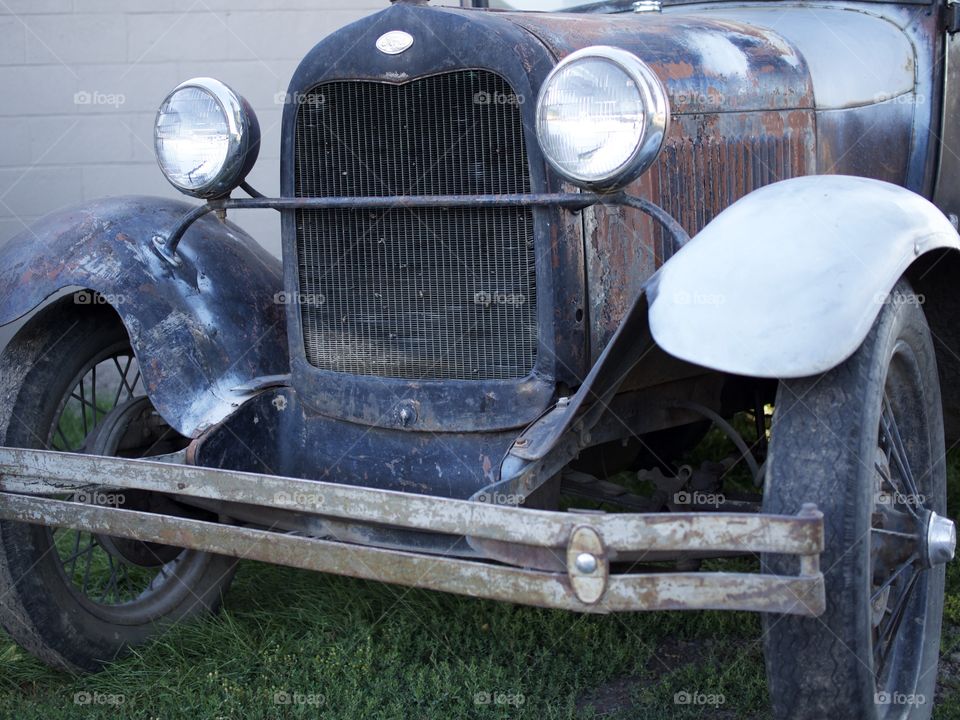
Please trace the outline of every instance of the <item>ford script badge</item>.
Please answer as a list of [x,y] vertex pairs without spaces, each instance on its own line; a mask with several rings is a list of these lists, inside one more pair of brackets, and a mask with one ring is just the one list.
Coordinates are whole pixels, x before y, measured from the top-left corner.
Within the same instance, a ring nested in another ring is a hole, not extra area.
[[414,41],[413,36],[404,31],[395,30],[385,33],[376,41],[376,47],[382,52],[389,55],[396,55],[401,53],[411,47]]

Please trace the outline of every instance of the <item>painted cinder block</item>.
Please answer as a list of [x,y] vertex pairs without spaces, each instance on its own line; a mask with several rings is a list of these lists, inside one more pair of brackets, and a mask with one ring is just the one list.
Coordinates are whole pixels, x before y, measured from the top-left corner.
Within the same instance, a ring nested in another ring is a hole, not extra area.
[[[152,126],[158,104],[177,83],[195,76],[218,77],[247,98],[257,111],[264,133],[261,158],[250,179],[263,193],[278,193],[281,102],[292,74],[304,54],[331,31],[390,4],[385,0],[205,0],[202,4],[191,0],[6,0],[0,6],[0,131],[7,140],[0,151],[0,244],[24,228],[18,217],[30,220],[66,205],[108,195],[150,194],[182,198],[160,175],[153,153]],[[230,216],[272,251],[279,253],[279,215],[271,211],[234,213]]]

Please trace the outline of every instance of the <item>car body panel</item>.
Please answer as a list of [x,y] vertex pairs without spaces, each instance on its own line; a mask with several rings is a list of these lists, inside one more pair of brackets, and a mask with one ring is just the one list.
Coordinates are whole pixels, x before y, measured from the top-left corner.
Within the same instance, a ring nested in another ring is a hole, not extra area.
[[[917,169],[927,166],[927,144],[917,137],[917,123],[929,124],[932,100],[917,91],[918,58],[913,37],[928,31],[924,18],[909,25],[895,6],[841,4],[835,7],[791,7],[789,12],[763,4],[740,7],[726,2],[667,7],[660,13],[577,16],[573,14],[509,14],[510,19],[539,37],[559,59],[590,44],[609,44],[629,50],[648,63],[663,82],[671,102],[672,123],[665,147],[654,166],[628,189],[659,204],[678,219],[691,236],[701,231],[725,208],[756,189],[788,178],[816,174],[852,174],[887,181],[923,192]],[[598,205],[583,212],[590,328],[590,358],[596,362],[644,284],[668,258],[660,231],[645,217],[629,210]]]
[[927,200],[898,186],[869,179],[844,176],[815,176],[784,181],[756,191],[724,211],[661,269],[649,286],[651,331],[659,346],[678,358],[728,373],[763,378],[788,378],[812,376],[838,366],[860,346],[894,285],[919,256],[941,248],[960,249],[960,239],[950,221]]
[[220,421],[249,397],[249,390],[238,389],[259,377],[289,373],[283,311],[278,296],[282,287],[279,262],[237,226],[210,216],[192,226],[180,247],[181,265],[171,266],[154,251],[153,235],[169,230],[192,207],[186,202],[146,197],[119,197],[52,213],[0,248],[0,325],[12,322],[42,304],[45,299],[67,288],[90,290],[100,296],[86,295],[94,302],[109,302],[124,322],[140,365],[145,386],[158,411],[173,428],[189,438]]
[[517,431],[420,433],[394,428],[374,428],[325,416],[306,406],[301,395],[290,388],[274,388],[261,393],[196,441],[190,451],[191,463],[203,466],[256,472],[414,493],[466,499],[498,477],[501,462]]
[[673,115],[753,112],[814,107],[814,95],[809,70],[799,52],[778,33],[759,26],[713,16],[709,13],[666,12],[641,16],[512,14],[506,16],[544,42],[558,61],[579,49],[593,45],[609,45],[629,51],[647,63],[665,84]]
[[[418,406],[417,430],[429,432],[469,431],[484,432],[520,427],[536,418],[551,401],[557,381],[579,385],[589,368],[587,353],[587,325],[583,316],[584,279],[583,244],[579,240],[580,225],[556,207],[534,209],[537,276],[539,345],[535,370],[526,378],[504,381],[408,380],[337,373],[312,367],[306,359],[300,308],[289,306],[287,317],[293,384],[316,413],[374,427],[402,428],[397,412],[400,402]],[[522,101],[524,112],[532,112],[539,86],[553,66],[553,57],[538,40],[497,13],[484,13],[400,2],[344,28],[319,43],[306,55],[290,81],[287,98],[298,98],[327,80],[370,80],[395,84],[466,67],[492,70],[506,78]],[[537,143],[533,124],[524,122],[525,140],[530,166],[530,183],[532,192],[559,191],[563,184],[549,171]],[[295,196],[294,172],[296,103],[289,103],[284,110],[281,156],[281,195]],[[295,212],[282,213],[285,287],[299,287]],[[415,39],[408,51],[388,56],[374,47],[380,35],[397,30],[408,32]]]
[[817,110],[833,110],[873,104],[913,92],[916,81],[915,50],[905,33],[893,22],[861,6],[836,9],[809,7],[795,7],[786,15],[780,7],[754,7],[739,9],[717,9],[721,16],[757,27],[768,28],[782,37],[802,56],[809,70]]

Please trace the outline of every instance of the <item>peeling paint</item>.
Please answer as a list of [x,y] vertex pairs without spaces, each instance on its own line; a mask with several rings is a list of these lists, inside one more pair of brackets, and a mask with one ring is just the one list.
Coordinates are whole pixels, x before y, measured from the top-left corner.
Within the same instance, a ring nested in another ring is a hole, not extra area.
[[724,77],[748,77],[750,65],[745,53],[727,37],[718,35],[711,35],[698,32],[689,32],[686,36],[686,41],[691,50],[698,53],[705,68],[709,68],[709,74]]

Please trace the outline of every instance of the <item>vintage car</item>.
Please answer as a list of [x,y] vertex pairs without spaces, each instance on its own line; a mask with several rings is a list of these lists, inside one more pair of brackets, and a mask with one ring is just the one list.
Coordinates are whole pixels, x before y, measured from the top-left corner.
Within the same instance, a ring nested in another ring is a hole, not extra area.
[[[168,624],[217,607],[240,558],[576,612],[720,609],[764,612],[766,661],[773,712],[783,718],[929,717],[936,680],[946,564],[954,556],[955,528],[945,516],[945,449],[960,440],[960,240],[957,5],[943,0],[806,2],[606,2],[578,7],[543,0],[540,11],[398,2],[323,39],[302,61],[283,100],[280,192],[267,197],[245,182],[260,150],[259,123],[242,95],[212,78],[188,79],[161,102],[154,130],[159,168],[172,185],[201,204],[146,197],[111,198],[49,215],[0,250],[0,325],[31,315],[0,358],[0,619],[11,636],[43,661],[66,670],[93,671]],[[249,208],[273,208],[282,215],[283,261],[276,260],[227,217]],[[692,467],[684,460],[712,426],[738,448],[729,461]]]

